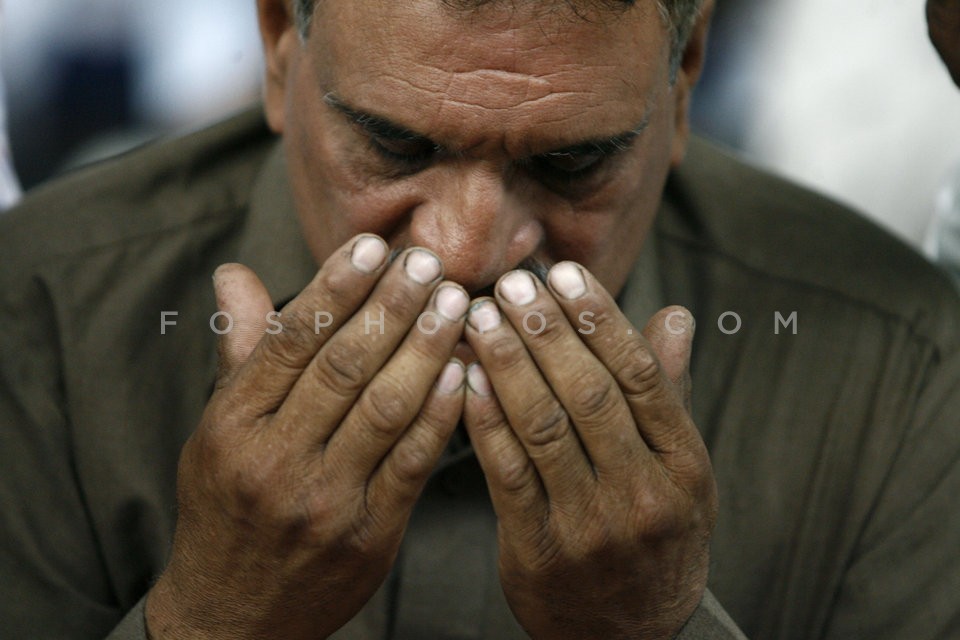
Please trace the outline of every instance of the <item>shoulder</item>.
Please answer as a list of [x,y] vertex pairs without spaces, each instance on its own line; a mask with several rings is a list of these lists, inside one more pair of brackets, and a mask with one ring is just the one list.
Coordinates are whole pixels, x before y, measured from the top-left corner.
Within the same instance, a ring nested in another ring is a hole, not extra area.
[[660,236],[700,262],[709,277],[720,271],[743,282],[745,289],[760,297],[773,291],[805,300],[829,299],[832,304],[857,309],[860,313],[907,325],[916,336],[941,348],[955,349],[960,338],[960,300],[946,275],[903,242],[854,211],[830,199],[747,164],[707,142],[695,138],[683,165],[671,175],[665,200],[667,213],[657,222]]
[[258,111],[250,111],[206,129],[178,138],[158,141],[122,155],[59,177],[31,191],[19,205],[0,217],[0,250],[5,262],[3,272],[9,276],[58,259],[143,238],[159,237],[220,217],[233,215],[246,204],[251,183],[269,146],[273,141]]

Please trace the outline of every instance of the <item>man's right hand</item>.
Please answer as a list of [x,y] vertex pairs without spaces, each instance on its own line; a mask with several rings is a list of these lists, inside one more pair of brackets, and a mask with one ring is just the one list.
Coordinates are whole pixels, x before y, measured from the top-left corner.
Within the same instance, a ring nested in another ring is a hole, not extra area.
[[222,266],[214,277],[219,307],[234,319],[233,330],[220,338],[221,365],[216,388],[198,427],[182,451],[178,473],[178,518],[170,563],[146,599],[148,631],[154,640],[173,638],[325,638],[354,616],[382,583],[394,562],[411,509],[462,413],[464,367],[450,357],[461,334],[469,299],[458,285],[440,282],[442,267],[434,255],[416,248],[386,265],[387,245],[377,237],[364,234],[334,253],[308,287],[276,317],[284,330],[266,320],[273,307],[263,285],[251,271],[239,265]]

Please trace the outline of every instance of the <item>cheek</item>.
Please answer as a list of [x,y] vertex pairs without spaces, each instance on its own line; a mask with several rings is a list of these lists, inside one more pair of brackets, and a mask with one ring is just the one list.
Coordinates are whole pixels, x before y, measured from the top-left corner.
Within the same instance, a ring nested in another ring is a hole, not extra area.
[[285,132],[289,174],[299,217],[309,245],[316,260],[321,264],[336,247],[340,246],[351,237],[362,232],[376,233],[390,240],[403,232],[408,214],[417,204],[416,197],[401,185],[373,182],[357,169],[356,149],[352,149],[337,140],[329,126],[306,126]]
[[573,207],[563,214],[550,216],[546,224],[551,258],[576,260],[589,269],[612,294],[616,295],[622,287],[651,228],[659,206],[669,168],[669,156],[670,137],[651,136],[643,147],[636,150],[633,160],[603,199]]
[[344,223],[353,233],[368,232],[375,233],[387,239],[389,243],[394,244],[398,238],[406,234],[411,210],[415,208],[417,200],[409,194],[404,193],[398,189],[370,189],[366,191],[345,190],[337,192],[335,196],[336,201],[335,206]]

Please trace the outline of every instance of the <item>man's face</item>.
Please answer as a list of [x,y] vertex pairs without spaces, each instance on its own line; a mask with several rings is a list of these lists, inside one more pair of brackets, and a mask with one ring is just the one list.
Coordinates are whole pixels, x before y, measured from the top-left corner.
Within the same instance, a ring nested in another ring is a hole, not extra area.
[[288,32],[281,47],[282,87],[268,92],[267,109],[272,126],[283,133],[294,194],[306,239],[319,263],[356,232],[373,232],[385,237],[392,246],[420,245],[431,249],[444,261],[446,277],[475,293],[494,283],[498,277],[531,256],[548,264],[568,258],[586,265],[612,293],[619,291],[651,225],[671,162],[680,159],[685,140],[685,83],[669,84],[669,36],[653,0],[623,10],[595,9],[577,17],[565,3],[496,3],[471,11],[452,9],[435,0],[380,2],[372,0],[322,0],[303,46]]

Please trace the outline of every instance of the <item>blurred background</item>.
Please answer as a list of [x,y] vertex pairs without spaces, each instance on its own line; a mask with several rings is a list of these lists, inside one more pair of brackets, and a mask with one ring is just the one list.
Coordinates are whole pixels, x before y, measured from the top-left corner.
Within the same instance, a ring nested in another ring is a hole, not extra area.
[[[960,96],[927,39],[922,0],[718,0],[706,71],[695,98],[694,129],[762,165],[860,209],[913,245],[920,246],[934,210],[960,174]],[[162,135],[198,128],[257,100],[262,66],[253,0],[0,0],[0,59],[5,83],[10,150],[21,185],[27,189],[60,172]]]

